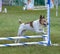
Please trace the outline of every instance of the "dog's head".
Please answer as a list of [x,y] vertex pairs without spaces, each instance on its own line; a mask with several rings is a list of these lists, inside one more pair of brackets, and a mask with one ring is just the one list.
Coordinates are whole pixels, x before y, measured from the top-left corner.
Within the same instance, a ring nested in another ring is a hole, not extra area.
[[47,26],[48,24],[47,19],[45,19],[45,17],[41,15],[40,16],[40,20],[39,21],[41,25]]

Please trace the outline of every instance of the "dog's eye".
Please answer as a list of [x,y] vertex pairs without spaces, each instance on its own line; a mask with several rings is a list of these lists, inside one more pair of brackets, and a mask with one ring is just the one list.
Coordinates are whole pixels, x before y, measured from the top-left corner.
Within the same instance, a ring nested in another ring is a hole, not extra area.
[[44,22],[46,22],[45,20]]

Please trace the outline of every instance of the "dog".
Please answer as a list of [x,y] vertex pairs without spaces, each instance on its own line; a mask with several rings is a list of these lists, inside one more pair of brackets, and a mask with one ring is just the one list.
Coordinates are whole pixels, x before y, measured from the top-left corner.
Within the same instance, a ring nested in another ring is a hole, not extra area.
[[[23,36],[25,31],[29,30],[33,31],[37,33],[41,33],[45,34],[47,32],[44,32],[44,28],[42,28],[42,26],[46,27],[48,25],[47,21],[44,16],[40,15],[39,19],[37,19],[37,20],[26,23],[22,23],[20,19],[19,21],[20,25],[19,27],[17,36]],[[20,41],[18,40],[16,40],[15,43]]]

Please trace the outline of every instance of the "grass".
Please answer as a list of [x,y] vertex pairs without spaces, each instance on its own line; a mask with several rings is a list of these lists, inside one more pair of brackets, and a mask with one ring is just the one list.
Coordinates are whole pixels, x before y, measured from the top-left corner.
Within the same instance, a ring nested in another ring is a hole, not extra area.
[[[4,14],[5,13],[0,13],[0,37],[5,37],[16,36],[17,34],[18,28],[19,26],[18,19],[21,18],[23,22],[27,22],[38,19],[40,14],[43,14],[46,18],[46,11],[41,10],[33,11],[32,10],[28,11],[24,11],[20,8],[22,7],[15,7],[9,6],[11,7],[7,6],[4,6],[8,9],[8,13]],[[31,46],[24,46],[10,47],[0,48],[0,54],[60,54],[60,47],[55,47],[53,46],[47,47],[36,45],[31,45],[33,46],[29,45]],[[56,17],[55,12],[55,8],[51,10],[51,37],[52,43],[60,43],[60,27],[59,29],[60,25],[60,6],[59,8],[59,12],[58,10],[59,14],[58,17]],[[30,31],[26,32],[25,36],[26,35],[32,35],[36,34],[36,33]],[[10,42],[12,41],[1,41],[0,43],[11,43],[15,41]],[[38,41],[40,39],[36,39],[33,41],[37,41],[36,40]],[[29,40],[24,40],[26,41],[30,41],[33,39]],[[24,41],[23,39],[22,41]]]

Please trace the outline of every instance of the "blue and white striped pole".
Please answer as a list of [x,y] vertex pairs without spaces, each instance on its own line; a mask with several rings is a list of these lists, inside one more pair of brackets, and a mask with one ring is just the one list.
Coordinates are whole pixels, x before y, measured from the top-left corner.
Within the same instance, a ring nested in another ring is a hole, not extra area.
[[46,35],[41,35],[43,36],[38,35],[36,36],[26,36],[14,37],[4,37],[2,38],[1,36],[0,41],[3,40],[11,40],[22,39],[26,39],[37,38],[44,38],[48,36]]
[[48,42],[47,46],[48,45],[49,47],[51,43],[50,38],[50,0],[48,0],[47,7],[47,22],[48,20],[47,32],[48,38],[47,36]]

